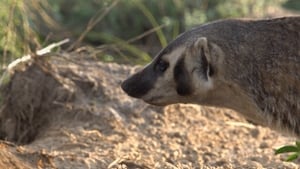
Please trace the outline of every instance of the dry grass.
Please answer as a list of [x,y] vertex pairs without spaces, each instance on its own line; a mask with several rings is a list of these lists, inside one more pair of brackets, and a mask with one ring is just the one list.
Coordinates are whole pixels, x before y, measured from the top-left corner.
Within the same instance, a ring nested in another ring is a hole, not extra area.
[[19,0],[15,0],[9,1],[5,0],[0,2],[1,9],[0,14],[2,19],[0,23],[0,44],[2,51],[1,65],[2,69],[6,67],[8,63],[9,63],[16,58],[20,57],[33,51],[35,51],[41,47],[40,42],[39,36],[36,31],[38,25],[33,25],[36,23],[44,24],[46,27],[54,29],[59,27],[58,25],[47,12],[49,8],[47,1],[29,0],[25,1]]

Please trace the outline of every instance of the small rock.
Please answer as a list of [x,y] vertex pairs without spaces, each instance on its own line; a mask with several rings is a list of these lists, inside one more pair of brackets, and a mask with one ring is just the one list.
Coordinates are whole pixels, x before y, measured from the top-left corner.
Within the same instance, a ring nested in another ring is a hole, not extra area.
[[266,142],[262,142],[259,146],[259,148],[263,149],[268,148],[270,147],[268,143]]
[[251,136],[255,138],[259,138],[261,134],[259,130],[260,129],[255,128],[250,131]]

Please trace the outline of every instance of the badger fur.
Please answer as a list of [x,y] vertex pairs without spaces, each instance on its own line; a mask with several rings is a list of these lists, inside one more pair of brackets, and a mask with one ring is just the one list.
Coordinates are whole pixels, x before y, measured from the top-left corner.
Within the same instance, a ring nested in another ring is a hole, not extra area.
[[261,20],[223,20],[203,25],[195,28],[180,35],[165,48],[158,53],[151,63],[147,65],[140,71],[130,77],[122,83],[121,87],[130,96],[141,99],[150,104],[159,105],[167,105],[177,103],[191,103],[203,105],[229,108],[235,110],[253,122],[300,136],[300,17],[285,17],[280,18]]

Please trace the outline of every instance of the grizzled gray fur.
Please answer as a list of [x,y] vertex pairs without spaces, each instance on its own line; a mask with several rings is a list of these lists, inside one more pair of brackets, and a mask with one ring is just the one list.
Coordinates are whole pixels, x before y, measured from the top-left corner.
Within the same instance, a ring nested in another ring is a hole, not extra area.
[[258,20],[240,20],[236,19],[228,20],[223,20],[203,25],[195,28],[182,34],[173,41],[155,57],[153,61],[142,70],[125,80],[122,85],[123,90],[130,96],[142,99],[146,102],[156,105],[165,105],[177,103],[191,103],[203,105],[229,108],[237,111],[255,123],[268,126],[272,128],[300,136],[300,17],[285,17],[281,18]]

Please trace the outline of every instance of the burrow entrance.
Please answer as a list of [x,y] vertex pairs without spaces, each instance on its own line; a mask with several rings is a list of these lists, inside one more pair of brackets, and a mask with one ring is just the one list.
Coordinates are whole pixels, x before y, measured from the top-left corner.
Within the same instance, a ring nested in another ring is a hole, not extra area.
[[70,91],[70,86],[66,87],[63,77],[59,75],[53,66],[42,59],[35,59],[34,62],[20,71],[16,71],[8,80],[7,84],[2,85],[1,90],[1,94],[2,100],[0,112],[0,139],[10,141],[19,144],[26,144],[32,142],[41,129],[47,126],[49,117],[55,109],[60,109],[62,104],[73,99],[73,94],[71,89]]

